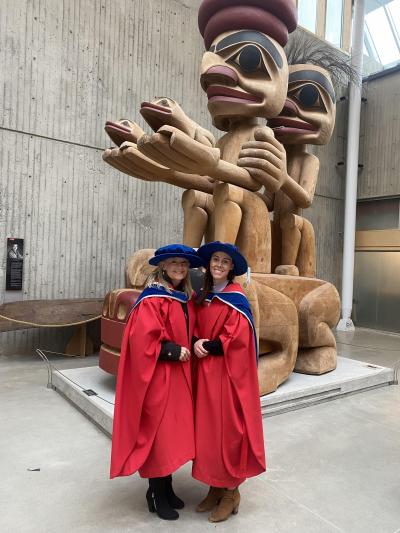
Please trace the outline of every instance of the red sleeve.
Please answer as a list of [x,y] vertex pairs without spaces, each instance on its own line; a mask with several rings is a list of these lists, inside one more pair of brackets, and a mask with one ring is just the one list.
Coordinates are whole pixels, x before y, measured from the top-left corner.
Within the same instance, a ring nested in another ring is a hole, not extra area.
[[[139,430],[142,409],[147,390],[153,376],[161,346],[161,341],[165,339],[165,320],[163,316],[163,307],[168,304],[160,298],[149,298],[143,300],[133,312],[126,326],[123,340],[117,381],[112,443],[111,468],[111,477],[121,475],[126,461],[135,446]],[[160,403],[164,399],[160,398]]]

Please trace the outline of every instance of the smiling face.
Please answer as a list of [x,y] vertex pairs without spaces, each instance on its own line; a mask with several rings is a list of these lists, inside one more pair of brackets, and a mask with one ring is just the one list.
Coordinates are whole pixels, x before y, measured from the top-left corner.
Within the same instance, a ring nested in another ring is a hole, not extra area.
[[179,257],[176,257],[165,260],[162,264],[162,267],[168,277],[171,281],[174,287],[176,287],[188,276],[189,268],[189,263],[186,259]]
[[216,252],[211,256],[210,263],[210,272],[213,279],[213,283],[216,284],[222,283],[227,280],[230,272],[234,267],[233,262],[229,255],[224,252]]
[[283,109],[279,117],[270,119],[267,123],[273,130],[277,139],[284,144],[305,144],[324,145],[329,142],[334,128],[336,109],[334,89],[328,72],[317,66],[307,64],[289,66],[289,82],[287,98]]
[[278,116],[284,104],[286,96],[288,79],[288,68],[285,54],[282,47],[275,41],[266,35],[256,31],[243,30],[225,32],[213,41],[209,51],[204,54],[201,67],[201,84],[208,97],[208,108],[213,120],[214,125],[221,130],[228,130],[230,119],[240,117],[253,117],[268,118]]

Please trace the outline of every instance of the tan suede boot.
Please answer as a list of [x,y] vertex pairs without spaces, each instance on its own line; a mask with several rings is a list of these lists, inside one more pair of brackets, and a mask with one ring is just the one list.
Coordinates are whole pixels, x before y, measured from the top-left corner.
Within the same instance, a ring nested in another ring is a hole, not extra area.
[[202,512],[211,511],[220,501],[224,494],[224,488],[213,487],[211,486],[206,497],[203,500],[196,508],[196,512]]
[[228,519],[231,514],[237,514],[239,506],[240,500],[240,494],[238,488],[231,490],[225,488],[223,496],[217,508],[210,514],[209,519],[210,522],[220,522]]

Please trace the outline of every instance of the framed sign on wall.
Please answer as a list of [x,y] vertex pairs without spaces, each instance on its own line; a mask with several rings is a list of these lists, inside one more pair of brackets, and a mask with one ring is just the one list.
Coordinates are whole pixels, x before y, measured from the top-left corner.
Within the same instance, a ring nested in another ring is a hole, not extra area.
[[7,238],[7,255],[6,278],[6,291],[22,291],[23,275],[23,265],[24,257],[23,253],[24,249],[24,240],[17,238]]

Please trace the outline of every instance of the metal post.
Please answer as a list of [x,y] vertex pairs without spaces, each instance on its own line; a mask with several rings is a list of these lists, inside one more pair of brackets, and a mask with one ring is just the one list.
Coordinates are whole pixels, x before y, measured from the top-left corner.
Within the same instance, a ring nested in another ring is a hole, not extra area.
[[359,73],[360,83],[351,82],[350,87],[348,132],[347,141],[346,188],[345,203],[344,238],[342,280],[342,317],[336,329],[343,331],[354,331],[354,325],[351,318],[353,299],[354,261],[357,191],[359,144],[362,80],[363,48],[364,16],[365,11],[364,0],[355,0],[352,35],[351,60],[352,67]]

